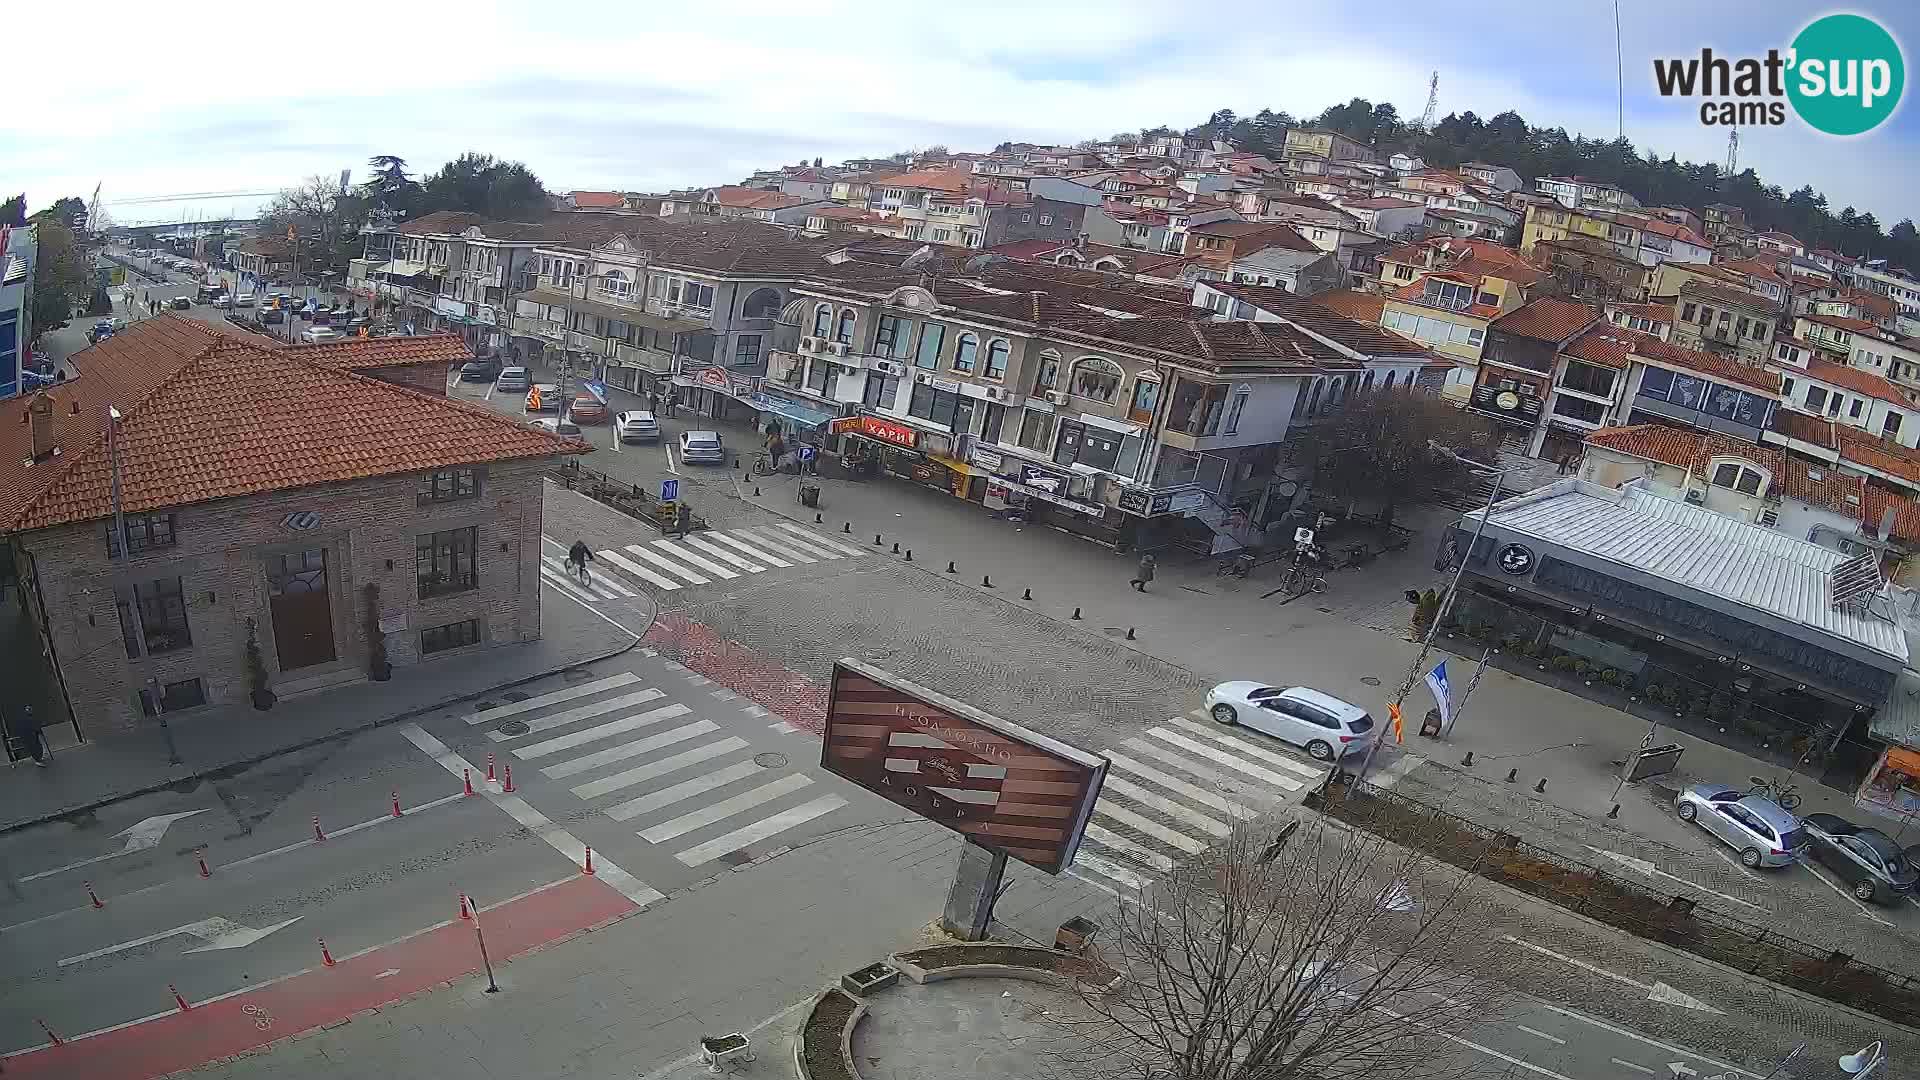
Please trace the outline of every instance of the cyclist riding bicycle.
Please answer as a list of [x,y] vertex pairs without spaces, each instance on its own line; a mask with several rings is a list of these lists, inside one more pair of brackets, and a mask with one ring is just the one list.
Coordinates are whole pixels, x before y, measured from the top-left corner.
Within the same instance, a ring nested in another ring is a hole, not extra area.
[[577,540],[569,550],[567,561],[584,584],[588,579],[587,563],[594,560],[594,555],[583,541]]

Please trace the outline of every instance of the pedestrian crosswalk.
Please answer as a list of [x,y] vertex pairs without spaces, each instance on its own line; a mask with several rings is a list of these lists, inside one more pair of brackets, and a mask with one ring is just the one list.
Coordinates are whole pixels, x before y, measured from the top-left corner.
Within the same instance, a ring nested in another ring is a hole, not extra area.
[[1130,890],[1144,888],[1151,874],[1168,871],[1181,859],[1199,854],[1231,834],[1235,824],[1249,820],[1304,791],[1324,778],[1324,769],[1256,744],[1250,736],[1211,722],[1201,709],[1171,718],[1104,752],[1110,767],[1074,861],[1076,870]]
[[840,795],[820,791],[813,776],[785,768],[787,756],[755,756],[753,746],[685,703],[666,701],[667,693],[632,672],[623,672],[512,703],[486,707],[464,717],[514,763],[527,763],[548,780],[563,781],[568,794],[615,821],[630,825],[644,842],[667,847],[679,862],[692,868],[728,856],[821,819],[849,805]]
[[567,568],[564,555],[571,545],[545,534],[542,539],[554,558],[541,560],[542,579],[550,586],[586,603],[637,597],[641,588],[666,592],[733,580],[814,563],[860,558],[868,553],[854,544],[795,523],[783,522],[771,525],[707,531],[596,550],[588,577],[584,581]]

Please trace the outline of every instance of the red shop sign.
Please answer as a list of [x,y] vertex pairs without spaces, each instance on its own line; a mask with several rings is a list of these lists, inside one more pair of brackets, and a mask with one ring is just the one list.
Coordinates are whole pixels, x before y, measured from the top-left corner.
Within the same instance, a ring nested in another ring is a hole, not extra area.
[[910,449],[915,447],[918,433],[910,427],[871,416],[861,416],[860,421],[860,429],[861,433],[874,438]]
[[727,373],[723,370],[718,368],[708,368],[701,371],[700,380],[704,384],[726,389],[728,385]]

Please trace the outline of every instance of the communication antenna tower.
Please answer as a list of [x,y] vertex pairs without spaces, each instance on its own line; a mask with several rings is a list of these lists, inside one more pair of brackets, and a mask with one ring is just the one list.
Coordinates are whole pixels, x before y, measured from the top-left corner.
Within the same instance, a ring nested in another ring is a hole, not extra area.
[[1439,74],[1437,69],[1432,72],[1429,82],[1429,92],[1427,96],[1426,105],[1418,125],[1421,130],[1429,130],[1434,121],[1437,110],[1438,100],[1438,84]]

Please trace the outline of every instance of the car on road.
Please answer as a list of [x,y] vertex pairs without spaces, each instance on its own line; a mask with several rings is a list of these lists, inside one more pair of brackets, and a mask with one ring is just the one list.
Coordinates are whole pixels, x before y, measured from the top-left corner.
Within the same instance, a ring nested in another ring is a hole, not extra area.
[[501,370],[499,360],[495,357],[476,357],[460,366],[459,380],[463,382],[492,382]]
[[169,302],[169,307],[175,310],[189,310],[194,306],[194,301],[191,297],[183,296],[175,296]]
[[688,463],[713,464],[725,464],[726,456],[720,434],[715,431],[707,430],[691,431],[683,431],[678,441],[682,460]]
[[597,424],[605,423],[610,413],[605,403],[590,393],[580,392],[574,396],[567,410],[569,417],[580,423]]
[[1765,797],[1746,794],[1741,788],[1709,783],[1692,785],[1676,795],[1676,812],[1681,819],[1699,826],[1738,852],[1742,864],[1752,868],[1789,866],[1797,862],[1810,842],[1797,817]]
[[1832,814],[1814,813],[1801,818],[1801,826],[1809,840],[1808,853],[1848,884],[1857,899],[1885,903],[1898,903],[1901,898],[1913,895],[1920,877],[1913,858],[1920,853],[1920,845],[1903,851],[1894,840],[1877,828],[1859,826]]
[[263,324],[284,324],[287,318],[287,313],[283,310],[276,308],[270,308],[262,311],[260,317]]
[[525,367],[516,366],[503,368],[495,381],[495,389],[501,391],[525,391],[531,388],[530,370]]
[[234,297],[233,305],[237,308],[250,308],[255,306],[257,302],[257,297],[252,293],[241,293]]
[[642,410],[620,412],[616,415],[614,423],[617,436],[621,442],[633,442],[658,441],[661,437],[661,431],[656,417],[650,412]]
[[313,327],[301,332],[300,337],[302,342],[309,343],[321,343],[339,339],[342,335],[328,327]]
[[560,399],[558,386],[554,384],[534,384],[529,389],[525,407],[528,412],[558,411]]
[[1204,703],[1210,716],[1219,723],[1246,727],[1304,748],[1314,759],[1328,763],[1365,748],[1377,736],[1375,723],[1365,709],[1318,690],[1302,686],[1284,688],[1253,681],[1233,681],[1216,685],[1207,695]]
[[96,344],[101,340],[112,336],[116,330],[112,320],[102,320],[97,322],[88,330],[87,335],[90,344]]
[[548,433],[563,436],[579,437],[583,434],[581,428],[570,419],[554,417],[541,417],[527,422],[528,427],[544,431]]

